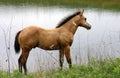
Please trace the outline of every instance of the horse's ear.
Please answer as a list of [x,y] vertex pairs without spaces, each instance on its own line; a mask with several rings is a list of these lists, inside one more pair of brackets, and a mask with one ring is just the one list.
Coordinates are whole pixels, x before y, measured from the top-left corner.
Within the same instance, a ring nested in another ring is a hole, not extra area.
[[80,11],[79,15],[82,16],[84,12],[84,8],[82,11],[80,9],[79,13]]
[[84,8],[82,11],[82,15],[84,12]]

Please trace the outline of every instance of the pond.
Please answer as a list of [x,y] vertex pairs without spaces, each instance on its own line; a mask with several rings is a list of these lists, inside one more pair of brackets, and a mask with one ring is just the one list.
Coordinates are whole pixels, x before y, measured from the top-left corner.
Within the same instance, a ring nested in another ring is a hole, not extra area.
[[[115,12],[104,10],[91,9],[85,8],[85,13],[83,14],[87,17],[87,21],[92,25],[92,29],[90,30],[89,31],[83,28],[79,27],[75,35],[73,44],[72,44],[71,48],[71,52],[72,60],[73,64],[86,64],[90,62],[90,58],[94,57],[97,60],[106,59],[110,57],[111,58],[115,58],[120,56],[120,12]],[[77,9],[76,8],[70,9],[70,8],[50,7],[46,7],[26,6],[0,6],[0,70],[6,70],[6,72],[9,68],[10,70],[17,69],[18,67],[18,59],[21,53],[19,54],[15,54],[14,47],[14,39],[17,32],[22,29],[30,25],[34,25],[49,29],[55,28],[58,23],[65,17],[77,11]],[[46,51],[39,48],[34,48],[30,53],[27,64],[29,73],[30,72],[34,72],[42,70],[51,70],[59,67],[59,52],[57,51]],[[68,66],[65,59],[64,63],[64,67]]]

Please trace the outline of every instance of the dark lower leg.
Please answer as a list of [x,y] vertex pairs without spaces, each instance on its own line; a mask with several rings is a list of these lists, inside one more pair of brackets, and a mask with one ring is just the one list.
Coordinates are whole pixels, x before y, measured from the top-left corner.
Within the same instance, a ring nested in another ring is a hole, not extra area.
[[72,66],[71,58],[66,57],[67,61],[69,65],[69,68],[73,67]]
[[72,64],[71,59],[67,61],[69,65],[69,68],[73,67],[72,66]]
[[63,58],[60,58],[60,66],[62,69],[64,60]]
[[69,68],[73,67],[72,66],[71,58],[70,53],[70,47],[68,45],[65,49],[65,54],[67,61],[69,65]]
[[60,66],[62,70],[64,59],[64,52],[62,51],[60,51],[59,62],[60,60]]
[[22,73],[22,65],[20,59],[21,61],[21,56],[18,61],[19,71],[20,72]]
[[26,76],[27,74],[27,72],[26,61],[23,66],[25,74]]

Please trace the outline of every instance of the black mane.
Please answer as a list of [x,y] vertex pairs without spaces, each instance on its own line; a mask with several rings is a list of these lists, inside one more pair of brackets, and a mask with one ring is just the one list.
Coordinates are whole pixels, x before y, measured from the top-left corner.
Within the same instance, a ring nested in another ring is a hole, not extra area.
[[67,21],[71,19],[75,16],[79,14],[81,12],[75,12],[74,14],[70,15],[69,16],[64,18],[56,27],[57,28],[61,27],[61,26],[67,22]]

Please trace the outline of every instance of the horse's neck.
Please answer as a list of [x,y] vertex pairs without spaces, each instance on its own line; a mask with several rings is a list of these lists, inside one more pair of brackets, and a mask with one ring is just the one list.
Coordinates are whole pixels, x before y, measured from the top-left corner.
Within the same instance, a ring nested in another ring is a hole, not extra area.
[[64,24],[63,28],[64,27],[69,31],[74,34],[75,34],[76,31],[78,27],[74,21],[71,20],[69,21],[65,24]]

